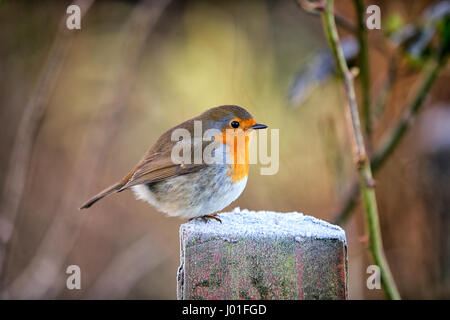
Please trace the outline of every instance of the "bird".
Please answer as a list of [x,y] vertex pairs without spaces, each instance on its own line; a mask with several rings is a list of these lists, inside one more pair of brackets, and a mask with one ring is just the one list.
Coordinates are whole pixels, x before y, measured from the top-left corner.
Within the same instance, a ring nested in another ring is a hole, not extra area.
[[[221,219],[217,217],[218,213],[238,198],[244,190],[247,184],[249,168],[249,147],[252,135],[255,130],[265,129],[268,125],[257,123],[249,112],[242,107],[235,105],[222,105],[207,110],[198,116],[190,119],[170,129],[161,135],[154,145],[148,150],[134,168],[123,178],[94,196],[83,204],[79,209],[86,209],[105,197],[129,189],[134,192],[136,199],[145,201],[158,210],[172,217],[186,218],[190,220],[199,219],[205,222],[215,220],[221,223]],[[182,153],[182,160],[176,158]],[[183,152],[174,153],[175,149]]]

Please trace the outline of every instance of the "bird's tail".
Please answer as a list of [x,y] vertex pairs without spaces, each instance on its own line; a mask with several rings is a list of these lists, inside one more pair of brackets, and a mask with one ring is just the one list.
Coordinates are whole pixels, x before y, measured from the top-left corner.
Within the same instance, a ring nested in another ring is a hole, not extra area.
[[80,207],[79,209],[85,209],[90,207],[96,202],[109,195],[119,191],[123,186],[125,184],[121,181],[117,183],[110,186],[93,197]]

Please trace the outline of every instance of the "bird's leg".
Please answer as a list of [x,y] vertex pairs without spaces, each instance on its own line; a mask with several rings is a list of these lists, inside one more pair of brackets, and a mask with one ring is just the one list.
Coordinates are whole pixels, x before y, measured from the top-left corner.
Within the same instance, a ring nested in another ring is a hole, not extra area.
[[207,215],[200,217],[204,223],[208,222],[208,220],[215,220],[219,222],[220,223],[222,223],[221,219],[215,216],[218,214],[216,212],[215,214]]
[[189,221],[196,219],[200,219],[204,222],[206,223],[210,220],[215,220],[221,223],[222,223],[221,219],[217,217],[218,213],[214,213],[212,214],[206,215],[189,219]]

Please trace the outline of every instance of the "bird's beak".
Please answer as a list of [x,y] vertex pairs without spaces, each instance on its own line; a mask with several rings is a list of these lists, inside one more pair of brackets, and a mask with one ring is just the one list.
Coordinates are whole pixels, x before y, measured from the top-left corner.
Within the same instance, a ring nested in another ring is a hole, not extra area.
[[257,130],[260,129],[264,129],[268,127],[267,125],[257,123],[252,126],[248,128],[251,129]]

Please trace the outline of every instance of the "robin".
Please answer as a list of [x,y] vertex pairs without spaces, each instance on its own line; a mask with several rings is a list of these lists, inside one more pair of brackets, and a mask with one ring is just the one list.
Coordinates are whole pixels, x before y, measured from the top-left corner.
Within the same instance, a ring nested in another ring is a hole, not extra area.
[[[198,116],[184,122],[172,128],[163,134],[135,167],[123,179],[107,188],[86,202],[80,209],[90,208],[94,203],[107,196],[131,188],[137,199],[145,201],[170,216],[175,216],[192,219],[200,218],[206,222],[210,219],[221,221],[216,215],[221,210],[237,199],[243,191],[247,182],[249,167],[249,146],[251,135],[254,130],[267,128],[266,125],[256,123],[250,113],[241,107],[233,105],[225,105],[209,109]],[[194,156],[198,150],[204,152],[209,149],[208,157],[203,156],[200,161],[192,161],[192,154],[184,161],[174,160],[174,148],[190,146],[183,151],[194,151]],[[211,139],[192,139],[197,123],[201,124],[201,133],[213,132]],[[180,140],[174,139],[176,132],[184,132],[189,134],[187,138]]]

